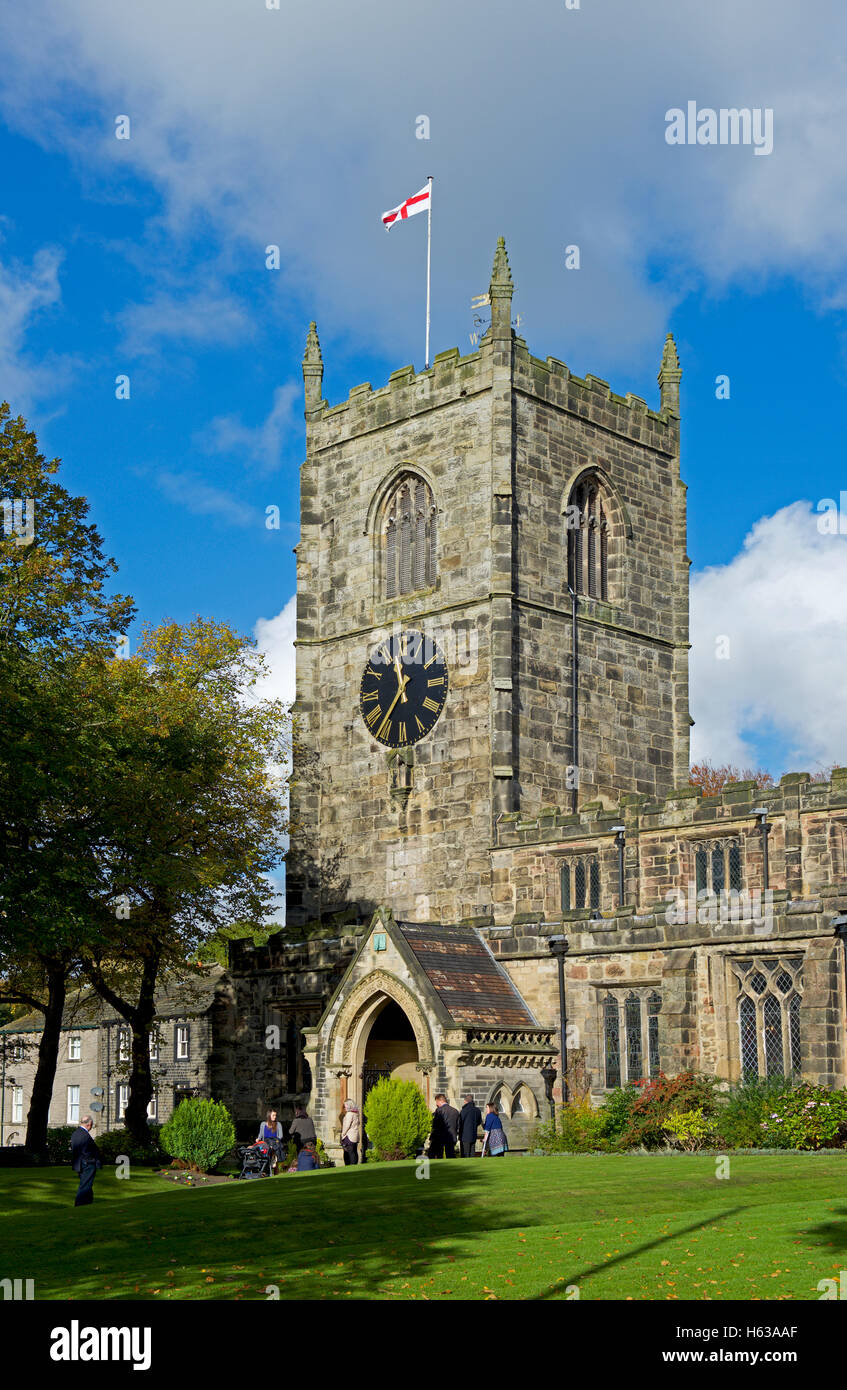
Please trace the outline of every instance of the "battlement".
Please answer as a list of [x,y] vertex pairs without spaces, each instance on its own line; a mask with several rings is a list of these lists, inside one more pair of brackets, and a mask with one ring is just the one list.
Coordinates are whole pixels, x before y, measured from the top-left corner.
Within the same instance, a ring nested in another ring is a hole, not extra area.
[[693,828],[721,822],[754,818],[754,808],[767,809],[769,819],[799,812],[821,812],[847,809],[847,768],[835,768],[829,782],[815,782],[809,773],[786,773],[774,787],[759,789],[754,781],[730,782],[718,795],[706,796],[695,785],[677,788],[661,801],[636,793],[622,795],[617,807],[609,810],[601,802],[587,803],[576,814],[554,806],[544,807],[537,816],[527,818],[516,812],[502,815],[497,822],[497,847],[566,840],[580,840],[609,834],[613,826],[621,824],[629,829]]
[[502,367],[504,346],[511,345],[513,389],[534,396],[558,410],[577,416],[656,450],[674,455],[678,450],[678,387],[681,374],[672,338],[668,334],[659,375],[660,410],[651,409],[641,397],[614,393],[609,383],[589,373],[583,378],[571,373],[565,363],[550,355],[544,360],[530,354],[525,340],[514,332],[510,319],[513,288],[502,237],[498,245],[489,293],[493,320],[474,351],[462,356],[457,346],[438,353],[430,367],[417,372],[411,364],[394,371],[386,384],[374,390],[368,381],[352,388],[346,400],[331,406],[321,395],[323,363],[315,325],[311,324],[303,364],[310,453],[479,392],[491,389],[495,365]]

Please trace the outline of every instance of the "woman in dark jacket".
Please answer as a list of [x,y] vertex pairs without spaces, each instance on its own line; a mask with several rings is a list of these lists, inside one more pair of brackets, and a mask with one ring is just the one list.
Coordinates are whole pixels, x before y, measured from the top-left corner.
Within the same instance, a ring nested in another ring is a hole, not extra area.
[[289,1138],[294,1140],[298,1154],[307,1142],[315,1142],[317,1137],[314,1123],[302,1106],[296,1106],[295,1111],[295,1117],[291,1124],[289,1131]]

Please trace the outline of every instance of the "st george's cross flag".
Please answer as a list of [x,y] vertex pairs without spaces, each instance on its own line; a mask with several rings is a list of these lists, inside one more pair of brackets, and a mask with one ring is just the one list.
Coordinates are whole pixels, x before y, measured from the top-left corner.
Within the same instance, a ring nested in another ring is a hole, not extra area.
[[404,220],[411,216],[428,209],[431,201],[431,185],[428,185],[396,207],[382,214],[382,221],[388,231],[398,220]]

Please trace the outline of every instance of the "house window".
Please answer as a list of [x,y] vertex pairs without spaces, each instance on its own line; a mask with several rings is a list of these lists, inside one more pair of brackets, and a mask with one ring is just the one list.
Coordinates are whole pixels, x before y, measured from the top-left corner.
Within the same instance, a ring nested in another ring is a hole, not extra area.
[[561,908],[562,912],[589,907],[595,911],[599,911],[600,901],[600,885],[599,862],[596,856],[578,857],[569,856],[562,861],[560,872],[560,894]]
[[740,1067],[744,1079],[779,1077],[799,1072],[801,1065],[800,1009],[803,989],[801,957],[784,957],[766,958],[753,957],[731,962],[737,985],[737,1009]]
[[118,1061],[129,1061],[131,1048],[131,1033],[129,1029],[121,1027],[118,1031]]
[[176,1056],[178,1060],[185,1060],[189,1058],[189,1029],[188,1025],[178,1025],[176,1029]]
[[82,1041],[80,1036],[73,1036],[69,1039],[68,1050],[68,1061],[80,1061],[82,1057]]
[[12,1088],[12,1123],[19,1124],[23,1122],[23,1086],[17,1085]]
[[154,1095],[149,1102],[147,1109],[147,1118],[152,1121],[157,1121],[158,1111],[157,1096]]
[[423,479],[411,473],[404,473],[394,486],[383,509],[381,536],[385,598],[391,598],[433,587],[436,578],[437,512],[431,490]]
[[117,1085],[116,1106],[116,1119],[120,1120],[124,1118],[129,1098],[129,1088],[128,1083],[121,1083]]
[[80,1117],[80,1089],[79,1085],[69,1085],[67,1088],[67,1108],[66,1113],[67,1117],[66,1122],[69,1124],[78,1124]]
[[568,580],[573,592],[605,600],[608,596],[608,506],[602,484],[596,476],[589,475],[580,479],[571,492],[566,512],[568,543]]
[[612,1089],[623,1084],[639,1082],[646,1077],[655,1077],[659,1071],[659,1015],[661,1008],[661,996],[656,991],[630,990],[624,997],[609,992],[603,1001],[602,1008],[605,1060],[604,1065],[606,1089]]
[[12,1060],[20,1061],[24,1059],[24,1045],[20,1042],[16,1042],[11,1045],[10,1055]]
[[159,1045],[158,1036],[155,1032],[150,1032],[149,1037],[149,1056],[151,1061],[157,1061],[159,1057]]
[[743,886],[743,878],[740,841],[734,840],[722,840],[717,842],[699,843],[694,851],[694,874],[697,893],[705,891],[718,894],[728,889],[739,893]]

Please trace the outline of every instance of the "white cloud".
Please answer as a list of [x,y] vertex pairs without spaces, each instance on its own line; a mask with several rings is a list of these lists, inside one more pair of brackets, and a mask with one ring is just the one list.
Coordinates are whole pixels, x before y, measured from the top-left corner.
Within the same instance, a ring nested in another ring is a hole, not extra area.
[[214,516],[226,521],[232,525],[240,527],[259,526],[263,521],[256,510],[244,504],[230,494],[212,486],[192,473],[175,473],[165,470],[156,475],[155,482],[160,491],[171,501],[184,507],[193,514]]
[[[819,516],[807,501],[799,501],[756,522],[739,552],[728,565],[711,567],[691,578],[691,712],[696,722],[692,732],[692,762],[707,758],[717,764],[757,765],[756,739],[766,735],[785,748],[786,766],[772,771],[813,770],[847,758],[847,535],[820,534]],[[716,658],[718,639],[729,638],[729,659]]]
[[253,634],[260,652],[266,657],[268,672],[267,677],[256,685],[257,698],[275,698],[291,704],[295,696],[295,652],[294,641],[296,633],[296,596],[292,596],[278,614],[270,619],[259,618],[255,625]]
[[[847,19],[842,0],[821,0],[811,9],[792,0],[714,0],[708,5],[610,0],[571,11],[558,4],[514,5],[433,0],[425,7],[375,0],[359,11],[340,0],[275,10],[217,0],[152,0],[129,9],[110,0],[78,0],[70,7],[34,0],[0,18],[6,58],[1,101],[8,121],[53,150],[64,145],[95,188],[100,180],[114,197],[127,171],[150,182],[161,201],[152,232],[200,274],[222,249],[241,267],[254,268],[331,337],[420,359],[424,220],[385,236],[378,216],[435,174],[433,261],[435,347],[467,342],[470,295],[484,289],[496,235],[506,234],[528,336],[537,350],[608,362],[659,352],[669,309],[692,281],[724,286],[736,275],[792,274],[826,297],[847,268],[847,163],[842,159],[847,123],[844,47]],[[758,159],[749,147],[671,147],[665,141],[665,111],[691,100],[702,106],[760,106],[774,109],[774,153]],[[281,245],[283,270],[274,280],[261,268],[267,243]],[[112,121],[119,112],[132,117],[132,140],[115,141]],[[581,244],[582,270],[564,270],[564,246]],[[431,141],[415,140],[415,117],[424,112],[431,118]],[[663,281],[653,273],[659,256],[672,259],[677,273]]]
[[228,455],[238,455],[242,462],[255,464],[261,472],[268,473],[279,468],[286,435],[295,430],[299,441],[302,436],[302,384],[289,382],[275,390],[272,407],[266,419],[257,427],[246,426],[236,416],[220,416],[213,419],[198,441],[206,451]]
[[165,342],[179,341],[197,347],[239,343],[249,334],[249,318],[242,305],[228,295],[208,290],[184,293],[172,289],[158,292],[149,301],[129,306],[116,316],[125,334],[119,348],[130,355],[141,356],[156,354]]
[[65,383],[73,366],[72,358],[55,355],[34,357],[26,348],[26,339],[34,320],[41,311],[57,306],[61,298],[59,275],[62,254],[54,248],[42,248],[34,256],[30,267],[14,261],[0,263],[0,380],[3,398],[10,402],[13,412],[30,409],[34,401],[48,399]]

